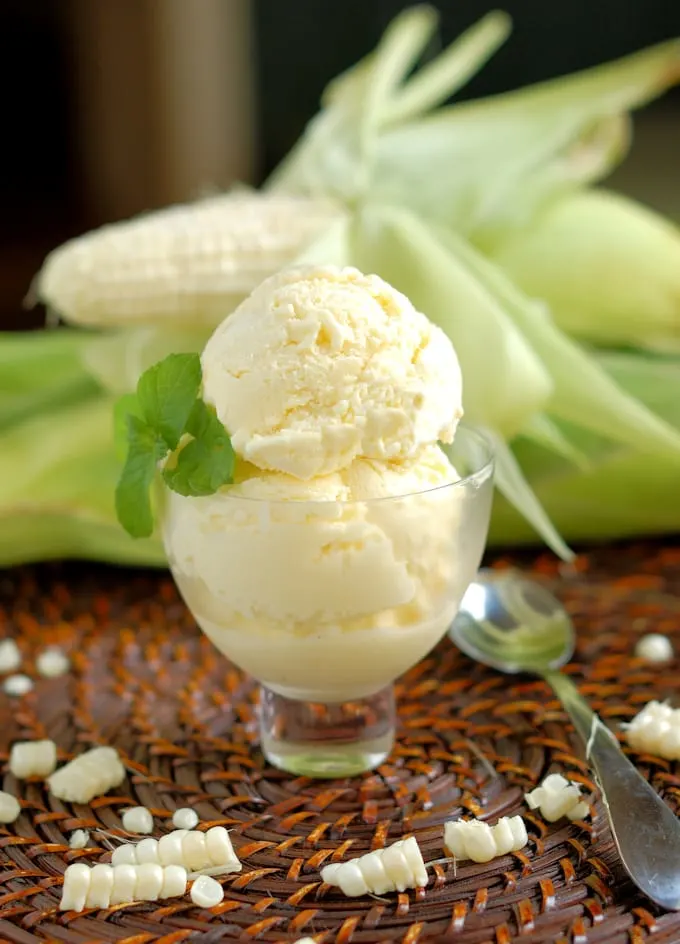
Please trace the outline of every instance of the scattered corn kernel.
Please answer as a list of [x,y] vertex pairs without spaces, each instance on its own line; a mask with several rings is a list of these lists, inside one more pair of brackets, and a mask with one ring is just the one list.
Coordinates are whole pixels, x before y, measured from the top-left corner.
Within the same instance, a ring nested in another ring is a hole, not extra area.
[[21,665],[21,654],[16,642],[12,639],[0,641],[0,674],[4,674],[15,671]]
[[190,830],[194,828],[198,824],[199,820],[198,814],[192,808],[180,808],[174,812],[172,819],[173,824],[177,829]]
[[628,742],[633,749],[640,752],[650,753],[669,760],[680,760],[680,709],[672,709],[669,705],[651,701],[641,710],[625,728]]
[[20,697],[30,692],[34,687],[33,682],[29,677],[24,674],[14,674],[7,677],[3,683],[3,689],[7,695],[14,697]]
[[153,830],[153,817],[149,810],[143,805],[124,810],[122,817],[122,821],[123,827],[127,832],[139,834],[150,834]]
[[17,799],[12,795],[4,791],[0,791],[0,822],[5,824],[12,823],[17,819],[21,811],[20,805]]
[[24,779],[34,776],[45,778],[55,771],[57,764],[57,748],[55,743],[49,739],[45,740],[18,742],[13,745],[10,753],[9,766],[11,773],[18,779]]
[[64,880],[62,890],[62,895],[59,906],[60,910],[69,910],[80,911],[84,910],[87,897],[90,886],[90,878],[91,868],[84,863],[76,863],[67,867],[64,874]]
[[64,675],[69,669],[70,665],[70,661],[65,653],[60,649],[56,647],[50,647],[39,653],[36,659],[36,667],[39,674],[44,677],[49,678],[55,678]]
[[638,641],[635,647],[635,656],[641,658],[650,663],[663,663],[671,661],[674,657],[674,649],[672,643],[668,637],[664,635],[654,633],[642,636]]
[[525,799],[530,809],[539,811],[542,817],[548,822],[555,822],[565,816],[571,820],[579,820],[588,815],[589,809],[588,805],[581,797],[581,787],[576,783],[567,779],[560,774],[551,774],[546,777],[539,786],[525,795]]
[[427,885],[428,877],[419,847],[414,836],[407,839],[397,841],[390,846],[375,850],[342,863],[333,863],[321,869],[321,879],[328,884],[336,886],[348,897],[354,897],[370,893],[379,895],[395,891],[402,892],[409,888],[423,887]]
[[84,863],[76,863],[66,868],[59,910],[81,911],[85,908],[106,908],[113,905],[136,901],[155,901],[159,899],[180,896],[186,893],[187,879],[186,870],[178,866],[163,867],[152,863],[137,865],[123,864],[115,866],[101,863],[91,868]]
[[496,857],[520,850],[528,843],[528,837],[522,816],[502,817],[494,826],[478,820],[463,821],[459,820],[445,823],[444,836],[445,845],[458,860],[468,859],[480,863],[485,863]]
[[125,777],[125,770],[115,749],[110,747],[96,747],[80,755],[48,777],[48,786],[53,795],[65,801],[86,804],[96,797],[104,794],[112,788],[120,786]]
[[87,847],[89,840],[89,832],[85,830],[81,829],[72,833],[69,842],[69,847],[72,849],[82,849]]
[[207,908],[213,907],[221,903],[224,898],[224,891],[221,885],[213,878],[206,875],[201,875],[193,883],[191,889],[190,896],[193,903],[200,907]]
[[164,866],[172,864],[181,865],[194,872],[213,870],[217,874],[241,871],[242,866],[234,850],[227,831],[224,827],[216,826],[206,831],[177,829],[163,836],[159,840],[149,837],[138,842],[121,845],[112,854],[112,864],[139,864],[144,862],[157,863]]

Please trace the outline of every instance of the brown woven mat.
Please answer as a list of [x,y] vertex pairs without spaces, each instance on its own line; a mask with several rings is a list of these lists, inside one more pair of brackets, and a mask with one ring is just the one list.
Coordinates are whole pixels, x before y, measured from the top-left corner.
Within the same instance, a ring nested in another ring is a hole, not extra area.
[[[3,787],[21,798],[23,811],[15,825],[0,831],[0,940],[22,944],[43,941],[175,944],[180,941],[293,941],[304,935],[339,944],[385,941],[420,942],[452,938],[466,944],[564,942],[680,942],[680,914],[663,914],[635,892],[620,870],[597,798],[591,823],[545,825],[522,806],[522,793],[550,771],[559,770],[593,790],[581,748],[545,685],[528,677],[506,678],[470,663],[447,642],[399,682],[400,738],[391,759],[375,774],[341,782],[311,782],[266,767],[258,751],[254,689],[195,629],[168,577],[111,570],[47,567],[0,574],[0,636],[18,636],[29,675],[35,654],[48,642],[70,648],[74,671],[66,678],[38,681],[34,692],[17,701],[0,694],[0,751],[4,760],[12,740],[48,736],[57,741],[63,759],[94,743],[116,744],[131,771],[119,793],[96,800],[91,807],[66,806],[48,794],[39,781],[18,783],[6,772]],[[631,656],[637,636],[651,630],[673,635],[680,652],[680,548],[648,545],[595,551],[565,571],[548,555],[526,564],[564,599],[580,630],[577,658],[568,669],[597,710],[615,727],[651,698],[678,695],[678,664],[652,669]],[[225,879],[225,901],[210,912],[196,908],[188,899],[116,907],[106,911],[62,914],[57,910],[62,872],[70,861],[96,862],[106,850],[106,837],[94,831],[95,849],[70,851],[67,838],[74,829],[117,831],[122,809],[132,804],[149,806],[163,831],[177,806],[194,805],[204,824],[226,824],[244,865],[243,873]],[[427,889],[383,898],[348,899],[319,881],[319,866],[376,848],[414,831],[427,861],[442,857],[442,822],[463,812],[490,818],[518,812],[525,816],[531,839],[525,851],[482,865],[435,865]],[[674,809],[680,806],[680,770],[652,757],[636,757],[641,768]]]

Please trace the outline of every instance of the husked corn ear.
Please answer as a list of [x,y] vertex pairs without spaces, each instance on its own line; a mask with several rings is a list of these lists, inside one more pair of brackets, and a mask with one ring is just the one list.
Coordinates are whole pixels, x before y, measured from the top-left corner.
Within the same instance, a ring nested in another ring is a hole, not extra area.
[[248,191],[225,194],[167,208],[103,227],[66,242],[48,255],[34,283],[33,295],[68,322],[92,326],[117,326],[183,322],[216,324],[265,278],[288,264],[343,213],[331,202],[302,197]]

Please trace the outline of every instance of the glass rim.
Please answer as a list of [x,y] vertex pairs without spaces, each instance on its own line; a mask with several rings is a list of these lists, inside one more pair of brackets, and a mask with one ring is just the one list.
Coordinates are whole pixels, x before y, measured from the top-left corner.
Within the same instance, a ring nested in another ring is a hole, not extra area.
[[[352,506],[371,505],[421,496],[446,490],[464,488],[470,486],[477,487],[493,476],[495,457],[493,446],[488,436],[481,427],[459,423],[454,439],[451,444],[444,444],[443,451],[455,447],[457,437],[462,433],[464,437],[470,436],[476,448],[482,450],[483,459],[476,463],[474,470],[464,476],[453,480],[414,491],[392,494],[370,498],[335,499],[313,498],[292,499],[260,497],[240,495],[230,496],[233,501],[253,503],[253,505],[288,506],[293,504],[297,506],[313,506],[328,507],[332,505]],[[232,486],[228,485],[217,493],[220,497],[229,498]]]

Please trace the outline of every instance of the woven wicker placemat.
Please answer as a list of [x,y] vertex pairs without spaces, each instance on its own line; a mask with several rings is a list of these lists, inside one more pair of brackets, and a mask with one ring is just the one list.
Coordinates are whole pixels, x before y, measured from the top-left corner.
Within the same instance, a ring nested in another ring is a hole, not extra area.
[[[546,685],[529,677],[506,677],[472,664],[447,641],[399,682],[400,737],[390,760],[373,774],[347,781],[316,782],[287,775],[265,765],[257,745],[255,690],[196,630],[168,577],[107,569],[55,566],[0,573],[0,637],[17,636],[24,656],[24,670],[34,676],[34,656],[48,643],[70,650],[73,671],[58,680],[39,679],[33,692],[19,700],[0,695],[0,754],[5,761],[13,739],[53,737],[63,760],[93,744],[114,744],[124,757],[130,773],[122,789],[85,807],[65,805],[51,796],[40,781],[18,783],[5,771],[4,788],[22,799],[22,815],[13,826],[0,830],[0,941],[118,942],[122,944],[243,941],[293,941],[306,934],[329,944],[396,941],[412,944],[450,937],[464,944],[570,942],[680,942],[680,915],[662,913],[633,889],[621,870],[578,742]],[[639,545],[596,550],[565,569],[547,555],[520,563],[562,597],[580,630],[577,656],[567,670],[614,730],[649,699],[678,695],[678,662],[653,668],[632,657],[635,640],[649,630],[672,635],[680,652],[680,546]],[[195,908],[187,898],[76,914],[57,911],[63,869],[73,861],[97,862],[106,851],[107,834],[120,830],[120,812],[132,803],[149,806],[162,833],[177,806],[194,805],[204,825],[226,824],[244,865],[242,874],[225,879],[225,902],[210,911]],[[435,865],[427,889],[379,898],[348,899],[320,882],[319,868],[415,833],[427,861],[443,857],[441,823],[464,813],[494,819],[517,812],[524,814],[531,839],[525,851],[482,865]],[[523,806],[522,794],[551,770],[582,782],[593,801],[591,820],[547,826]],[[675,810],[680,806],[680,772],[674,764],[635,754],[636,763]],[[69,850],[68,835],[80,828],[92,831],[93,848]]]

